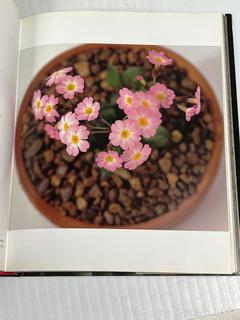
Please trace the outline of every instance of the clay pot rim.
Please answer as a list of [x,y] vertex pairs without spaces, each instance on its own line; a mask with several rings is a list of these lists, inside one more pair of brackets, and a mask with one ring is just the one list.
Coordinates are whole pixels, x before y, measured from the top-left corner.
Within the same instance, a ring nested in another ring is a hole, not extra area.
[[[31,82],[25,94],[21,104],[17,120],[15,136],[15,152],[16,164],[18,171],[20,182],[29,199],[32,203],[42,214],[59,227],[74,228],[128,229],[165,229],[169,228],[178,222],[184,219],[203,197],[206,193],[216,175],[220,162],[223,144],[223,126],[220,112],[217,100],[212,89],[202,74],[189,62],[178,54],[164,47],[153,45],[109,44],[88,44],[75,47],[60,54],[44,66],[37,74]],[[215,140],[212,152],[212,156],[207,165],[205,172],[194,193],[188,197],[175,209],[145,222],[134,224],[119,226],[103,226],[92,223],[85,222],[69,216],[64,216],[55,208],[51,206],[39,196],[27,174],[24,164],[24,160],[21,151],[22,143],[21,134],[23,117],[25,109],[32,97],[33,91],[38,88],[39,80],[45,78],[51,69],[57,68],[61,61],[69,58],[74,55],[94,49],[103,47],[126,48],[140,48],[162,50],[177,63],[178,66],[187,70],[189,78],[194,80],[200,86],[202,91],[207,97],[211,108],[214,126]]]

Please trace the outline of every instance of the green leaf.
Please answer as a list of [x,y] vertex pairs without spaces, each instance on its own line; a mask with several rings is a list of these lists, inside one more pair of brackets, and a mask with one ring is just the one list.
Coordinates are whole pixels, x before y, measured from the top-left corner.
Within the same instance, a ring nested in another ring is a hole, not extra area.
[[165,127],[161,126],[159,126],[157,130],[155,135],[153,137],[149,138],[144,138],[144,141],[150,145],[155,149],[161,148],[165,146],[168,142],[170,137],[170,135],[168,131]]
[[100,174],[102,176],[111,176],[112,175],[111,172],[110,172],[103,168],[99,168]]
[[101,114],[104,119],[110,122],[112,121],[110,120],[115,120],[116,116],[116,112],[114,107],[108,107],[110,108],[106,108],[101,111]]
[[114,93],[110,96],[109,105],[112,106],[116,105],[116,101],[119,96],[119,94]]
[[112,107],[116,105],[116,100],[119,96],[118,94],[114,93],[109,96],[107,101],[101,103],[101,110],[106,109],[112,108]]
[[143,69],[140,67],[129,67],[123,72],[122,76],[122,80],[125,86],[126,86],[131,89],[139,89],[141,85],[140,83],[136,78],[137,75],[141,75],[143,73]]
[[120,78],[118,71],[116,67],[112,65],[108,65],[107,70],[107,81],[110,86],[117,90],[121,87],[121,83]]

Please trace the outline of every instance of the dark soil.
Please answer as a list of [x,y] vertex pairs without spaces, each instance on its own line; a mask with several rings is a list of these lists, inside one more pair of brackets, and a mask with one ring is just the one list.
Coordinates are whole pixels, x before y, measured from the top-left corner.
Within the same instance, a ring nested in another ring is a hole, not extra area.
[[[68,215],[76,219],[104,226],[110,225],[115,226],[128,225],[140,223],[164,214],[175,209],[188,197],[195,192],[197,186],[202,178],[211,155],[214,142],[214,131],[211,112],[207,101],[202,94],[203,105],[202,112],[189,123],[185,121],[184,114],[174,106],[167,110],[163,110],[163,123],[171,133],[169,143],[163,148],[153,151],[149,160],[132,172],[122,169],[113,174],[107,174],[99,169],[94,161],[96,154],[103,146],[104,138],[92,140],[91,150],[74,158],[68,155],[65,150],[65,146],[58,141],[50,140],[44,130],[44,123],[35,120],[32,112],[30,100],[23,118],[22,137],[22,153],[27,173],[40,197],[59,210],[59,214]],[[130,47],[127,49],[98,49],[91,52],[75,56],[63,62],[53,70],[49,70],[49,74],[59,68],[70,65],[74,65],[74,74],[78,73],[85,78],[86,89],[84,95],[80,95],[73,100],[67,101],[61,98],[58,110],[61,114],[73,110],[79,101],[85,96],[91,96],[102,103],[108,101],[114,93],[114,89],[106,82],[106,68],[109,63],[117,67],[120,73],[129,66],[143,66],[145,78],[150,80],[152,67],[146,60],[146,52],[144,48],[136,50]],[[197,84],[192,82],[185,71],[174,64],[164,69],[158,80],[174,90],[177,96],[194,96]],[[45,78],[38,84],[45,94],[50,94],[52,89],[45,88]]]

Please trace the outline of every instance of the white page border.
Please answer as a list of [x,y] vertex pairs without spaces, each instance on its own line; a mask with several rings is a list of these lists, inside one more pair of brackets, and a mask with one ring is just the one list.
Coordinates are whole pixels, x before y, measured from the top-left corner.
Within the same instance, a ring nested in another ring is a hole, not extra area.
[[229,274],[233,272],[231,265],[231,254],[229,236],[229,232],[211,232],[152,230],[124,230],[114,229],[108,230],[100,229],[34,229],[9,231],[8,271],[120,271],[137,272],[188,273]]
[[180,45],[215,46],[222,45],[222,14],[183,14],[153,13],[109,12],[61,12],[59,13],[48,13],[35,16],[29,17],[23,19],[23,27],[21,49],[25,49],[33,46],[75,43],[113,43],[150,44],[173,45]]

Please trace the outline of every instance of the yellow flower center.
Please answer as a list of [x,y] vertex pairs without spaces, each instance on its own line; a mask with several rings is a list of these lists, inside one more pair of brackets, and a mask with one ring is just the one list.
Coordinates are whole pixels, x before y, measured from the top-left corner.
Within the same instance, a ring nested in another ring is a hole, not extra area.
[[41,107],[41,101],[38,99],[36,103],[36,108],[39,110]]
[[120,135],[121,137],[121,138],[125,139],[129,138],[130,134],[129,130],[125,129],[123,130],[122,130]]
[[75,134],[73,134],[71,138],[71,142],[74,144],[78,144],[80,140],[80,139],[79,135]]
[[68,130],[69,126],[67,122],[65,122],[63,126],[64,133],[65,132]]
[[133,154],[132,159],[132,160],[136,161],[140,159],[142,157],[142,153],[141,152],[137,152]]
[[166,95],[164,93],[160,92],[159,91],[156,95],[156,97],[159,101],[163,101],[166,97]]
[[144,127],[148,126],[149,122],[149,120],[148,119],[144,117],[140,117],[138,120],[138,122],[139,126]]
[[85,110],[85,114],[87,115],[91,115],[93,113],[93,109],[92,106],[88,106]]
[[161,63],[165,60],[161,57],[155,57],[155,60],[160,63]]
[[52,109],[52,105],[51,104],[47,104],[45,107],[45,111],[46,113],[50,113]]
[[130,96],[126,96],[126,99],[125,100],[128,105],[130,105],[132,102],[132,97]]
[[105,160],[107,163],[111,163],[115,160],[114,159],[111,155],[107,155],[105,158]]
[[67,86],[67,90],[70,91],[74,91],[76,89],[76,85],[73,83],[69,83]]
[[150,104],[148,100],[144,99],[143,98],[142,103],[143,107],[148,108],[150,107]]

